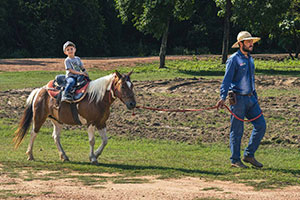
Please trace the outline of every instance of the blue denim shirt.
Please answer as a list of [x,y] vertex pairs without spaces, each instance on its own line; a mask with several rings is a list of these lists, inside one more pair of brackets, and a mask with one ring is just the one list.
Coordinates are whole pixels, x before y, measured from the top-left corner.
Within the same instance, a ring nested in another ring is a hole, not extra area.
[[237,52],[230,56],[226,63],[226,69],[223,81],[220,88],[220,95],[221,99],[225,100],[227,96],[229,90],[232,90],[237,93],[242,94],[248,94],[252,92],[253,92],[256,97],[255,86],[255,81],[254,74],[255,68],[253,59],[248,53],[248,59],[239,49]]

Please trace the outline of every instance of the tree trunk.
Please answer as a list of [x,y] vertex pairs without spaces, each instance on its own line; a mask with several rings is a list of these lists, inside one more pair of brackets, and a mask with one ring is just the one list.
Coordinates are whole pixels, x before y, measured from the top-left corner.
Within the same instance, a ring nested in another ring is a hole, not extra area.
[[166,54],[167,42],[168,36],[169,24],[169,20],[168,20],[166,28],[164,33],[162,37],[162,40],[160,50],[159,56],[160,58],[160,67],[158,68],[165,68],[165,60]]
[[226,0],[226,7],[224,23],[224,33],[223,37],[222,52],[222,64],[225,64],[228,56],[229,41],[230,27],[230,23],[231,11],[232,5],[231,0]]

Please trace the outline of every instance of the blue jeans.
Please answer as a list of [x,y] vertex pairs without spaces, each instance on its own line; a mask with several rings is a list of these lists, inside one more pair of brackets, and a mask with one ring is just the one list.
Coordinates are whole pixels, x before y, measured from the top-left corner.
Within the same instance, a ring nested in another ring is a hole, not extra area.
[[67,77],[66,80],[67,83],[66,84],[65,90],[64,90],[66,94],[70,92],[71,88],[76,84],[76,79],[73,77]]
[[[256,97],[252,95],[253,96],[245,96],[237,95],[237,103],[231,106],[231,110],[239,117],[242,119],[245,117],[249,119],[255,118],[257,116],[261,113],[261,110]],[[242,122],[232,116],[231,117],[230,143],[231,154],[232,152],[231,159],[230,157],[232,163],[235,163],[241,160],[240,157],[240,152],[241,140],[243,135],[244,129],[244,122]],[[244,156],[250,157],[254,157],[254,154],[258,148],[261,141],[265,133],[266,129],[266,123],[263,115],[255,120],[251,122],[253,126],[253,129],[248,145],[244,151]]]

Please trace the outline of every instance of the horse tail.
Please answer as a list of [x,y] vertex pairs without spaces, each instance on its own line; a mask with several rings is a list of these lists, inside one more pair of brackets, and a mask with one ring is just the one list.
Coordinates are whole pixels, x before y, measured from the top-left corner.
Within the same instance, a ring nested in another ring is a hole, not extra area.
[[15,136],[13,140],[13,141],[15,144],[15,148],[18,148],[21,143],[23,140],[31,124],[33,116],[33,104],[35,96],[37,95],[40,90],[40,88],[33,90],[29,96],[26,101],[26,107],[24,111],[24,113],[19,124],[18,128],[15,132]]

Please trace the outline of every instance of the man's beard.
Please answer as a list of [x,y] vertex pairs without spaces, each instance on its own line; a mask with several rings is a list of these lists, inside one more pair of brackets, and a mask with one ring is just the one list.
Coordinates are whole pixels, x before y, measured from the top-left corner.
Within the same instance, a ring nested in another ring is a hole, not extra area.
[[249,48],[245,48],[244,44],[242,48],[244,52],[245,52],[251,53],[253,50],[253,46],[251,50],[249,46]]

